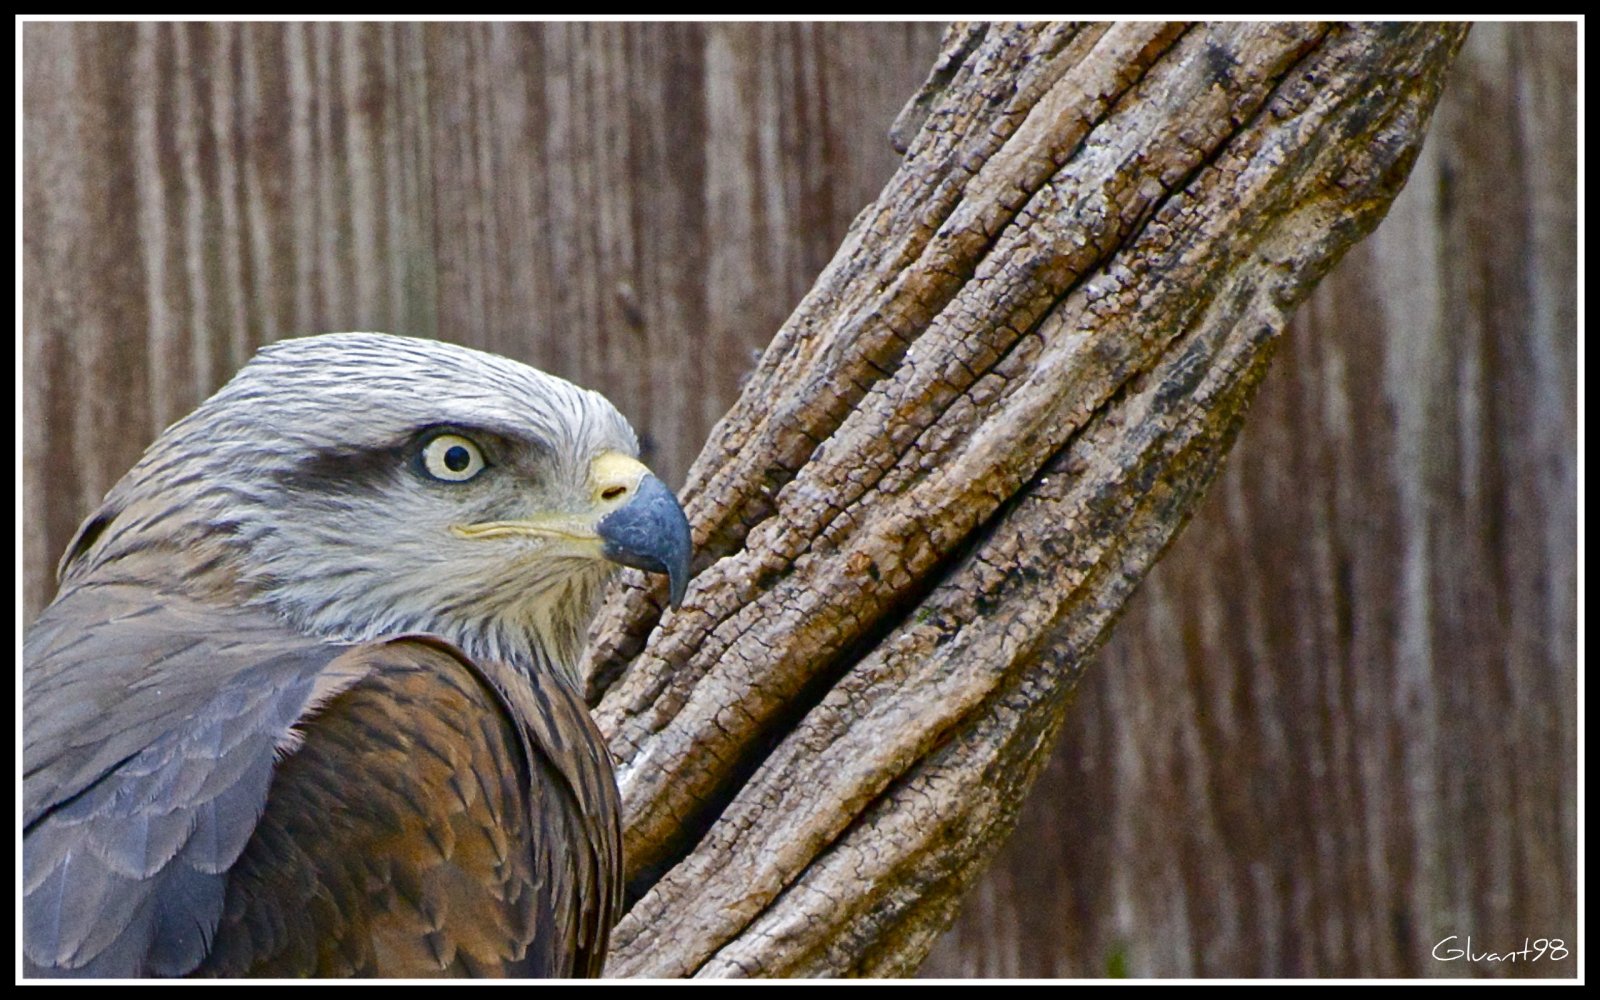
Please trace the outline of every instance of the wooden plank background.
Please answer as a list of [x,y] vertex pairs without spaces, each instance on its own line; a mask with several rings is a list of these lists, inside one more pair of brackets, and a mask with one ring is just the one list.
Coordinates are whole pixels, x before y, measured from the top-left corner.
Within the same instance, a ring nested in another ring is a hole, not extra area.
[[[1376,236],[1350,254],[1301,312],[1228,468],[1193,524],[1151,576],[1083,684],[1064,739],[1010,843],[923,970],[934,975],[1574,975],[1575,962],[1444,964],[1429,957],[1440,938],[1472,934],[1474,949],[1505,951],[1532,937],[1576,938],[1576,506],[1575,27],[1478,25],[1461,55],[1411,183]],[[223,382],[261,342],[323,330],[378,329],[439,337],[510,354],[608,393],[643,432],[655,467],[677,483],[760,349],[897,162],[884,132],[931,65],[938,25],[292,25],[28,24],[24,29],[23,611],[30,620],[52,593],[52,566],[78,522],[158,432]]]

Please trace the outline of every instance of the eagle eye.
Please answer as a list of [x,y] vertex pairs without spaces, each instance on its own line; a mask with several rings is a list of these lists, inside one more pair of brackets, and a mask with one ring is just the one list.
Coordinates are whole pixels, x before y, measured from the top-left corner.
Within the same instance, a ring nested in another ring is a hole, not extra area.
[[458,434],[444,433],[431,438],[424,446],[421,455],[422,466],[425,472],[434,479],[453,483],[466,482],[476,477],[487,466],[481,451],[474,442]]

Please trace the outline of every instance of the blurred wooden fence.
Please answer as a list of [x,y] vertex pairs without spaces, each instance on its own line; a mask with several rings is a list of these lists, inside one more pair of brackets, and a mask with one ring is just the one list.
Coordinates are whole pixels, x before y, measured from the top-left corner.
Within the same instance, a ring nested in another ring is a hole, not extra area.
[[[1498,952],[1544,936],[1576,945],[1576,30],[1570,25],[1477,26],[1453,72],[1421,161],[1386,223],[1330,276],[1298,318],[1226,471],[1193,524],[1151,576],[1083,683],[1064,738],[1013,839],[923,971],[939,975],[1573,975],[1576,962],[1439,963],[1429,953],[1449,934]],[[30,620],[53,592],[52,566],[77,523],[158,432],[218,386],[264,341],[327,330],[376,329],[440,337],[515,356],[608,393],[637,425],[668,480],[678,481],[759,351],[896,163],[884,132],[929,69],[938,25],[538,25],[28,24],[24,30],[23,612]]]

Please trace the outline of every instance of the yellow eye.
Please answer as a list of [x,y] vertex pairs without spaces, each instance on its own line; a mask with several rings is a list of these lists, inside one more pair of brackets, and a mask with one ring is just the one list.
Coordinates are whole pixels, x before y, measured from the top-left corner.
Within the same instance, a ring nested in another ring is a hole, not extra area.
[[459,435],[444,433],[433,438],[424,446],[421,457],[424,470],[433,478],[448,482],[465,482],[477,476],[485,468],[486,463],[478,446],[468,439]]

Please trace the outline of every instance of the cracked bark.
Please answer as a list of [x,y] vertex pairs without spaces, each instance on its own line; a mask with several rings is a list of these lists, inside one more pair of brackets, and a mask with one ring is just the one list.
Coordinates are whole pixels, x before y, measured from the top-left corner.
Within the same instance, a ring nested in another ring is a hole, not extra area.
[[1082,664],[1105,636],[1132,590],[1187,518],[1232,440],[1288,314],[1343,251],[1373,228],[1404,181],[1464,26],[1096,25],[955,26],[925,88],[908,105],[893,131],[907,158],[779,334],[691,471],[685,494],[700,553],[683,608],[662,616],[661,595],[628,576],[604,615],[591,670],[597,716],[619,759],[633,907],[615,933],[610,975],[906,974],[914,969],[999,841],[1052,744]]

